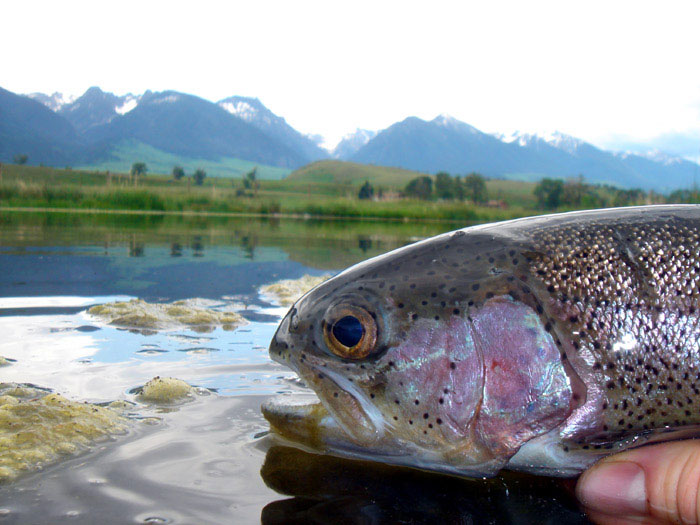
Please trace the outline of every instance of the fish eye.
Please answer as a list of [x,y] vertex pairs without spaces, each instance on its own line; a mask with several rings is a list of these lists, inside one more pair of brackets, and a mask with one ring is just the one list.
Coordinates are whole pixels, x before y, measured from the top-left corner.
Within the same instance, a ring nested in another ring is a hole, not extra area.
[[332,332],[335,339],[343,345],[347,347],[352,347],[358,344],[364,334],[364,329],[359,319],[353,316],[345,316],[335,323],[332,328]]
[[354,306],[342,306],[334,308],[326,317],[330,319],[324,324],[324,339],[329,349],[336,355],[345,359],[361,359],[368,356],[375,348],[377,337],[377,326],[372,316],[362,308]]

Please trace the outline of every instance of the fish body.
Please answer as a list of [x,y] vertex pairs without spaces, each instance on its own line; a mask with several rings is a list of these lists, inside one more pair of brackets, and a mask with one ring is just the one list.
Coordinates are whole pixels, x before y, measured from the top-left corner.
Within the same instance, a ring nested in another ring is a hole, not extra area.
[[559,476],[574,476],[602,456],[648,442],[700,435],[700,205],[637,207],[550,215],[466,228],[422,241],[355,265],[304,295],[285,316],[270,346],[270,357],[291,367],[318,394],[320,404],[293,404],[273,400],[262,408],[275,432],[303,447],[339,455],[369,459],[468,476],[490,476],[505,468]]

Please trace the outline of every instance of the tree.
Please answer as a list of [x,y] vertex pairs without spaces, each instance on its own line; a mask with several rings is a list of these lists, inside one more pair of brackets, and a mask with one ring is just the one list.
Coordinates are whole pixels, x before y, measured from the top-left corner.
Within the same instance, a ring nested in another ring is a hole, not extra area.
[[13,156],[13,161],[15,164],[22,165],[26,164],[28,160],[28,155],[24,154],[17,154]]
[[204,180],[206,177],[206,173],[203,169],[199,168],[194,172],[193,176],[195,183],[196,184],[200,186],[203,185]]
[[543,178],[536,186],[534,190],[534,194],[538,201],[538,205],[540,208],[551,209],[557,208],[561,203],[561,199],[564,187],[563,180],[557,179]]
[[174,179],[176,180],[180,180],[185,177],[185,172],[183,168],[184,167],[178,166],[177,165],[173,167],[172,174]]
[[[613,206],[626,206],[634,204],[643,204],[644,194],[643,190],[639,188],[625,189],[619,189],[615,188],[614,191]],[[677,192],[673,192],[669,198],[669,202],[674,202],[672,199]]]
[[446,200],[455,198],[456,194],[455,189],[455,183],[452,177],[447,172],[437,172],[435,179],[435,193],[437,198]]
[[562,204],[574,207],[580,207],[586,193],[592,191],[592,188],[584,182],[584,178],[581,174],[576,177],[568,179],[564,184],[561,199]]
[[485,179],[482,175],[473,172],[465,176],[464,181],[464,185],[466,197],[472,201],[475,204],[486,202],[488,197]]
[[463,182],[460,176],[456,175],[454,178],[454,182],[455,198],[460,201],[463,201],[465,198],[465,187]]
[[259,183],[257,180],[257,166],[250,171],[245,174],[243,178],[243,184],[245,189],[252,189],[257,196],[257,191],[259,187]]
[[147,167],[146,163],[142,162],[136,162],[132,164],[130,174],[133,176],[137,177],[146,174],[148,170]]
[[359,199],[367,200],[372,199],[374,193],[374,189],[369,182],[370,181],[365,181],[365,182],[360,189],[358,195]]
[[432,188],[433,184],[432,179],[428,176],[423,176],[412,179],[407,185],[404,190],[404,193],[408,196],[424,200],[428,200],[432,198]]

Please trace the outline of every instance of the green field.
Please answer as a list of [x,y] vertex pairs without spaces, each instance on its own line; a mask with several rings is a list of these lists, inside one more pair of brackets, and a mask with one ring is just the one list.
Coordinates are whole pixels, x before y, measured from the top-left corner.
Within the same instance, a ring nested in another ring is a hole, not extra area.
[[483,207],[455,201],[442,202],[405,199],[377,201],[359,200],[353,182],[349,185],[330,182],[311,183],[307,180],[261,180],[257,191],[250,190],[241,196],[242,180],[206,177],[203,186],[196,186],[189,176],[179,182],[166,175],[148,174],[135,180],[127,174],[27,166],[4,165],[0,189],[0,206],[7,208],[43,208],[62,209],[146,211],[164,213],[188,212],[230,214],[240,213],[293,215],[307,217],[377,218],[394,220],[425,219],[465,222],[505,219],[537,213],[517,203],[519,190],[507,195],[514,203],[506,209]]
[[74,167],[78,170],[107,171],[117,173],[127,173],[136,159],[147,159],[147,164],[150,172],[154,173],[167,174],[171,173],[173,166],[178,165],[184,168],[187,173],[191,173],[200,168],[205,170],[210,177],[229,178],[239,177],[256,167],[259,179],[279,180],[286,177],[291,171],[291,169],[263,165],[235,158],[225,157],[214,160],[186,157],[162,151],[145,144],[135,141],[123,141],[112,152],[112,159],[94,164]]
[[[534,191],[537,185],[532,182],[492,179],[486,180],[487,197],[483,204],[476,205],[468,201],[450,200],[419,200],[402,197],[402,190],[411,179],[426,175],[417,172],[334,161],[320,161],[300,169],[281,180],[259,180],[251,187],[244,190],[242,177],[231,178],[207,177],[200,187],[189,176],[177,182],[172,176],[151,173],[135,178],[125,173],[106,171],[63,169],[29,166],[3,165],[0,180],[0,207],[4,209],[30,208],[93,211],[146,212],[165,214],[250,214],[282,216],[401,220],[436,220],[463,223],[501,220],[546,212],[617,205],[671,202],[698,202],[698,194],[665,197],[657,194],[640,192],[623,200],[625,190],[568,181],[562,187],[564,192],[580,191],[579,200],[546,209],[539,207]],[[381,198],[364,200],[358,199],[358,188],[368,180]]]

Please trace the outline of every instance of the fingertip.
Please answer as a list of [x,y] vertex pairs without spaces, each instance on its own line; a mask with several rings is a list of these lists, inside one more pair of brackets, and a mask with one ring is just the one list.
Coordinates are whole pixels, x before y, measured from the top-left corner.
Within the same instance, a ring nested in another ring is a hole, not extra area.
[[624,461],[603,461],[590,469],[581,476],[576,488],[576,494],[579,500],[587,509],[611,516],[642,516],[647,514],[646,478],[644,470],[634,462]]
[[621,518],[636,520],[652,519],[651,523],[698,523],[700,519],[700,440],[688,440],[655,444],[637,448],[602,459],[579,478],[576,489],[576,495],[593,521],[606,524],[627,523]]

